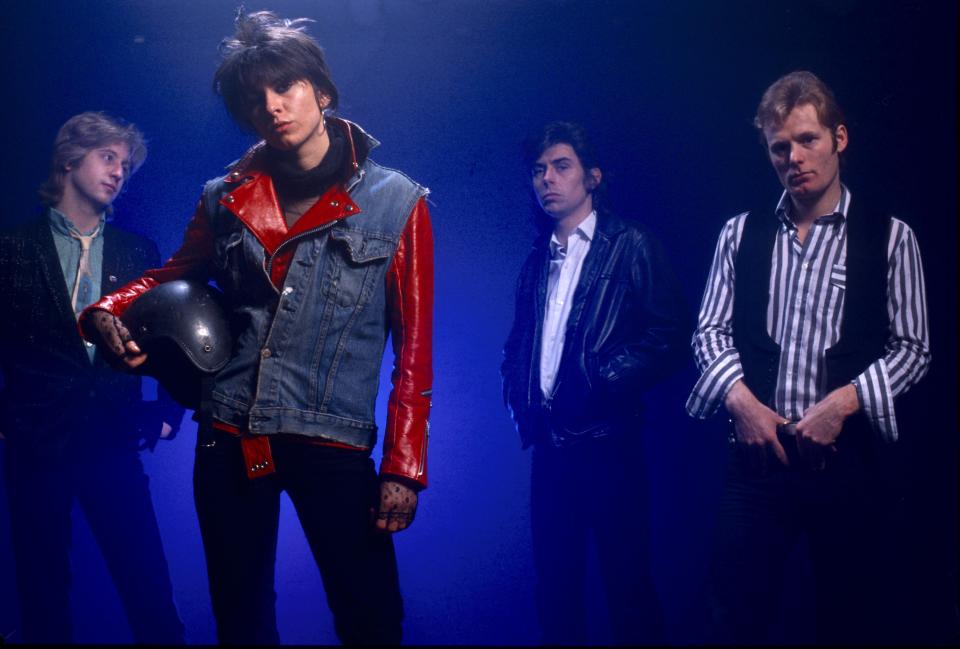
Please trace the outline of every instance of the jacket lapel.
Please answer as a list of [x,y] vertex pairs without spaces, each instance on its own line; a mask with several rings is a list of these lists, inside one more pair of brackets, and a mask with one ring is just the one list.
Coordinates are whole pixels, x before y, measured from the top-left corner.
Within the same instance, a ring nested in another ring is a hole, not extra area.
[[533,333],[528,371],[528,403],[538,403],[540,392],[540,354],[545,306],[549,258],[549,234],[547,237],[535,243],[534,279],[531,304],[533,311],[531,321],[533,325]]
[[46,220],[38,221],[34,240],[36,244],[40,267],[47,293],[55,308],[58,317],[61,321],[75,323],[75,318],[70,303],[70,297],[63,274],[50,227]]
[[102,297],[115,291],[121,286],[118,278],[130,276],[129,262],[124,264],[124,257],[120,254],[121,250],[110,226],[105,226],[103,234],[103,254],[101,268],[101,277],[100,296]]
[[34,239],[46,297],[50,302],[57,321],[57,329],[64,332],[64,341],[69,340],[75,341],[71,346],[86,360],[86,353],[77,331],[76,319],[72,309],[70,295],[68,291],[50,227],[46,219],[42,219],[37,222]]
[[549,259],[549,245],[545,246],[538,246],[537,251],[537,256],[535,264],[536,273],[536,278],[534,286],[534,298],[533,302],[534,314],[534,320],[537,324],[538,330],[542,327],[542,321],[544,316]]
[[609,255],[612,245],[612,240],[608,219],[599,212],[594,239],[584,260],[578,284],[574,293],[573,303],[566,327],[568,333],[577,327],[585,307],[586,302]]

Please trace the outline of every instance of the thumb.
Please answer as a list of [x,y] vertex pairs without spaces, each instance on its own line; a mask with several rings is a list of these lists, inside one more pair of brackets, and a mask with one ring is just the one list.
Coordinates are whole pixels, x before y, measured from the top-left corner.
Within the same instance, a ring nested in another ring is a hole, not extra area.
[[771,442],[771,446],[775,455],[780,462],[785,466],[789,466],[789,460],[785,450],[777,437],[774,437]]

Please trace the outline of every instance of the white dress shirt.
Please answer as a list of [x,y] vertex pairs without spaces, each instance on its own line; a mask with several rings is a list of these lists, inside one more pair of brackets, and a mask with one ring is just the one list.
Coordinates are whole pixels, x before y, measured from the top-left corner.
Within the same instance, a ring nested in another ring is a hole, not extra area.
[[561,245],[555,234],[551,235],[550,244],[551,257],[547,282],[547,289],[540,350],[540,387],[545,398],[549,399],[555,390],[556,377],[562,355],[567,321],[585,257],[589,250],[595,231],[597,218],[596,211],[592,211],[569,237],[566,245]]

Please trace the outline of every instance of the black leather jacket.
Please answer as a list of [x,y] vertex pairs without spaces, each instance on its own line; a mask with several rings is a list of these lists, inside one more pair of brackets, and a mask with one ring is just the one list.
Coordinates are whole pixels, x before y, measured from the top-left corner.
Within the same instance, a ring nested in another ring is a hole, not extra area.
[[594,239],[584,261],[571,309],[554,394],[549,403],[545,403],[540,389],[539,360],[549,260],[549,232],[538,238],[518,277],[514,322],[505,345],[501,370],[504,400],[515,421],[524,448],[543,442],[560,448],[587,439],[606,436],[621,430],[639,415],[642,391],[666,376],[682,360],[688,336],[685,325],[687,313],[681,291],[659,243],[639,224],[599,211]]

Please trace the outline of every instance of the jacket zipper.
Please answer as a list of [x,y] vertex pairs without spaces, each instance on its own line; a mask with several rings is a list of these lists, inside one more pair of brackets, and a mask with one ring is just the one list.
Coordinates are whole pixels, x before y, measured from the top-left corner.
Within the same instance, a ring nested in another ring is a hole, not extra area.
[[332,227],[338,223],[339,219],[335,220],[299,234],[282,242],[270,257],[266,266],[261,266],[270,284],[279,295],[280,291],[274,284],[271,277],[273,261],[278,252],[292,242],[296,242],[303,238],[323,231]]
[[[425,432],[421,444],[420,460],[417,473],[418,478],[422,477],[425,467],[426,456],[428,445],[430,425],[428,413],[428,417],[425,423]],[[421,392],[419,395],[430,398],[429,406],[432,410],[432,387]]]
[[[292,242],[297,241],[307,236],[312,235],[332,227],[342,219],[337,219],[331,222],[301,233],[293,237],[282,242],[270,257],[267,265],[263,269],[271,286],[279,295],[279,290],[272,282],[271,275],[273,260],[277,253],[283,248]],[[352,178],[352,182],[345,189],[348,194],[363,178],[365,174],[363,169],[359,169],[356,175]]]
[[[289,243],[332,227],[339,221],[335,220],[331,222],[307,231],[289,239],[281,244],[270,258],[266,266],[260,266],[265,274],[270,285],[278,295],[281,295],[281,291],[273,284],[270,273],[272,266],[273,259],[277,252]],[[256,386],[253,398],[252,403],[256,403],[259,398],[262,374],[260,367],[258,365]],[[267,335],[261,348],[261,354],[266,347],[267,343],[271,338],[276,319],[275,313],[269,326]],[[248,421],[248,427],[252,428],[251,424]]]
[[425,432],[421,446],[420,461],[417,474],[418,478],[422,477],[425,469],[426,454],[427,450],[430,431],[430,424],[428,419],[425,425]]

